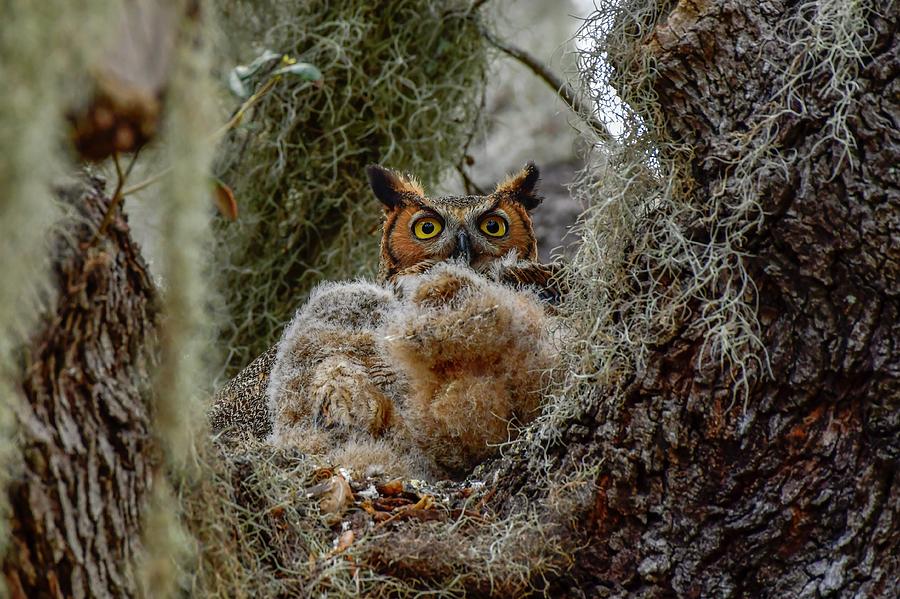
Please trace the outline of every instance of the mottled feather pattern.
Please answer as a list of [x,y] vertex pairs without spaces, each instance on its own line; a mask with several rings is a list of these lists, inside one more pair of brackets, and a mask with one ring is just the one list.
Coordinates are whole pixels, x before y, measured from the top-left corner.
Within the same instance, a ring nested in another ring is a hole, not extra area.
[[211,430],[218,433],[225,432],[240,435],[249,435],[261,438],[266,436],[271,432],[272,420],[268,407],[266,396],[270,372],[276,360],[277,346],[274,346],[258,357],[235,377],[227,383],[215,394],[209,416]]
[[402,281],[408,300],[400,304],[397,315],[385,322],[382,349],[404,376],[408,386],[403,414],[409,437],[433,464],[432,468],[453,477],[462,477],[480,462],[496,453],[498,445],[515,437],[517,428],[528,423],[538,415],[542,387],[560,349],[556,343],[554,322],[535,293],[515,290],[505,285],[491,281],[466,267],[449,262],[437,266],[426,274]]

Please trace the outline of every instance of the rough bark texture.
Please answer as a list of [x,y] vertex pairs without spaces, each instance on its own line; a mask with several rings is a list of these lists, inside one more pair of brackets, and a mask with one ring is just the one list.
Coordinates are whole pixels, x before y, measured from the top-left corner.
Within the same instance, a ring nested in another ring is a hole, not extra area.
[[[896,474],[900,447],[900,196],[897,167],[900,162],[900,50],[896,4],[870,15],[866,40],[871,53],[860,70],[847,122],[856,144],[854,168],[839,159],[843,147],[825,138],[825,124],[838,99],[824,94],[829,73],[823,70],[797,89],[809,114],[780,117],[778,147],[789,159],[787,175],[773,172],[759,183],[767,221],[749,247],[748,269],[758,289],[759,317],[773,375],[754,381],[745,412],[740,400],[731,408],[731,384],[716,364],[698,367],[701,341],[685,321],[679,335],[655,352],[647,368],[635,374],[623,402],[606,403],[603,389],[550,453],[551,470],[562,474],[584,464],[602,464],[591,506],[578,530],[586,544],[572,572],[573,595],[733,597],[895,597],[900,595],[900,483]],[[733,132],[746,130],[749,115],[764,113],[778,83],[773,69],[785,68],[798,51],[775,39],[774,30],[799,9],[799,2],[680,1],[658,24],[646,44],[660,74],[651,83],[666,114],[669,135],[694,147],[691,169],[697,199],[707,198],[735,155]],[[543,454],[513,460],[502,468],[500,501],[510,511],[524,498],[545,496],[530,474],[545,466]]]
[[142,511],[154,461],[146,387],[153,361],[155,307],[152,282],[123,221],[115,221],[95,247],[88,246],[109,204],[101,181],[92,178],[86,185],[59,192],[62,200],[72,205],[76,215],[54,241],[54,272],[57,296],[41,330],[27,350],[23,400],[19,415],[24,469],[9,490],[13,511],[13,539],[3,569],[13,597],[123,597],[136,595],[134,559],[138,546]]

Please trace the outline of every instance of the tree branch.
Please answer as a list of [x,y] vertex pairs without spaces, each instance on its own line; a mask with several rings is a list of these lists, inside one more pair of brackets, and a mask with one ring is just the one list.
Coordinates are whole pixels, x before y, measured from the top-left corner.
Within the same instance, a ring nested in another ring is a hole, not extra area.
[[490,0],[474,0],[470,6],[468,10],[471,14],[477,11]]
[[486,40],[493,46],[508,56],[516,60],[528,68],[556,92],[559,97],[568,105],[570,109],[584,119],[604,142],[615,142],[614,138],[604,124],[592,116],[593,111],[589,106],[585,105],[578,93],[570,84],[559,77],[538,59],[526,51],[499,39],[486,29],[482,27],[482,32]]

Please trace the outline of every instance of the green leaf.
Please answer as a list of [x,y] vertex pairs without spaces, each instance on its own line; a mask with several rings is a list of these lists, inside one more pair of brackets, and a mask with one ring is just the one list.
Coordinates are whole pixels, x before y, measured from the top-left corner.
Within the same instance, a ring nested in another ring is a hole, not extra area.
[[252,62],[248,65],[244,66],[239,66],[235,68],[236,71],[240,70],[239,74],[243,80],[254,75],[264,66],[272,62],[273,61],[281,59],[281,55],[270,50],[266,49]]
[[235,67],[229,72],[228,79],[228,84],[231,91],[239,97],[245,99],[250,96],[250,91],[247,84],[263,67],[277,60],[281,60],[281,55],[270,50],[266,50],[248,65],[239,65]]
[[248,91],[236,69],[232,69],[229,74],[228,79],[229,88],[234,94],[240,98],[245,99],[249,97],[249,91]]
[[320,70],[310,63],[298,62],[296,63],[287,65],[276,70],[273,74],[276,75],[292,75],[308,81],[317,81],[321,80],[323,76]]

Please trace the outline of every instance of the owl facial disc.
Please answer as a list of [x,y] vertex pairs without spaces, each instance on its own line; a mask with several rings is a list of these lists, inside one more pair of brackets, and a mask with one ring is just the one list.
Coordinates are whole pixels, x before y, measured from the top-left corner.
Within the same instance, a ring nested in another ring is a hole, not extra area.
[[446,196],[429,197],[414,177],[376,165],[368,165],[366,172],[372,190],[383,206],[384,216],[379,277],[382,281],[393,281],[401,275],[423,273],[436,264],[449,260],[463,263],[479,273],[485,273],[506,256],[512,254],[519,260],[534,262],[537,258],[537,243],[530,212],[542,202],[536,190],[540,172],[532,162],[525,167],[499,184],[493,192],[486,195]]

